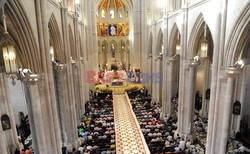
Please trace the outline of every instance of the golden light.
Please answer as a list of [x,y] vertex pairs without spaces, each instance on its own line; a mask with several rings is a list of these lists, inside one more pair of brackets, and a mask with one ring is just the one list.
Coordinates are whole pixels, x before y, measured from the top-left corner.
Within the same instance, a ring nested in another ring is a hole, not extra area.
[[201,59],[202,58],[207,58],[208,56],[208,41],[205,39],[203,39],[201,43],[200,52]]
[[104,52],[106,50],[106,48],[103,44],[102,50],[103,49]]
[[54,61],[54,49],[52,45],[50,48],[50,50],[51,60]]
[[126,49],[124,48],[126,47],[122,46],[122,50]]
[[[4,44],[7,42],[3,43],[2,47],[3,57],[5,68],[6,75],[7,74],[16,74],[18,70],[17,62],[16,57],[16,53],[14,45],[8,44]],[[9,43],[8,41],[7,43]]]
[[180,41],[177,41],[176,46],[176,55],[180,55],[180,47],[181,49],[180,45]]
[[204,36],[201,42],[200,51],[200,57],[203,58],[207,58],[208,56],[208,43],[209,45],[207,38],[207,26],[205,23],[204,30]]

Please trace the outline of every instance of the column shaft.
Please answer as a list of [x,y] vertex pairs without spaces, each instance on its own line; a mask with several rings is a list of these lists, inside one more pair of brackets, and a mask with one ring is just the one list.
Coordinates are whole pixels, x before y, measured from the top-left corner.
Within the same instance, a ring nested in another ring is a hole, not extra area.
[[235,81],[234,77],[228,77],[227,82],[227,87],[225,97],[224,105],[223,122],[222,126],[221,139],[220,143],[221,143],[220,153],[222,154],[226,153],[226,147],[229,134],[229,130],[231,125],[231,118],[232,120],[231,114],[231,110],[233,98],[234,86],[234,81]]
[[188,126],[188,131],[185,133],[191,134],[193,129],[193,125],[194,119],[193,120],[194,110],[194,95],[195,91],[194,91],[196,76],[196,71],[195,67],[191,66],[189,70],[189,89],[187,107],[187,114],[188,118],[187,116]]
[[12,106],[9,94],[10,91],[9,90],[8,84],[7,77],[5,73],[0,73],[0,109],[0,118],[1,116],[1,115],[6,114],[8,115],[10,119],[11,129],[4,132],[5,133],[8,149],[13,152],[15,148],[18,144],[17,134],[16,125],[16,124],[14,116],[13,106]]
[[47,151],[48,147],[46,145],[47,140],[44,138],[46,138],[45,135],[44,125],[46,125],[46,121],[43,120],[43,116],[42,112],[41,103],[42,103],[40,97],[38,83],[30,83],[28,82],[24,84],[24,86],[27,98],[27,107],[29,115],[30,125],[31,129],[31,133],[33,141],[33,147],[35,152],[39,154],[50,153]]
[[0,147],[0,151],[4,153],[2,154],[9,154],[7,150],[8,149],[7,144],[7,143],[4,131],[2,129],[2,124],[0,121],[0,144],[1,142]]

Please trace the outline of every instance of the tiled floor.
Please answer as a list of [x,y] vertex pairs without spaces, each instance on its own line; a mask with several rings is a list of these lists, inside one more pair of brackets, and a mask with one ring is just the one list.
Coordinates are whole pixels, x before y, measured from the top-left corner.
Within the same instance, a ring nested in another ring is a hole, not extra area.
[[140,131],[140,128],[136,119],[133,111],[130,104],[127,99],[125,94],[120,94],[122,95],[113,95],[114,116],[115,127],[116,137],[116,152],[119,154],[146,154],[150,153],[147,146],[144,138]]

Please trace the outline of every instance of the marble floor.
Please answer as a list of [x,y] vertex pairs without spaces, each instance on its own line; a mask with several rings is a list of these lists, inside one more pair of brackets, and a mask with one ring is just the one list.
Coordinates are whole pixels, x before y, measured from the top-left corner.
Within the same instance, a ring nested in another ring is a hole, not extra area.
[[127,94],[121,94],[119,95],[113,95],[114,116],[115,129],[116,135],[116,152],[119,154],[148,154],[150,153],[141,130],[134,113],[132,109],[132,107],[129,101]]

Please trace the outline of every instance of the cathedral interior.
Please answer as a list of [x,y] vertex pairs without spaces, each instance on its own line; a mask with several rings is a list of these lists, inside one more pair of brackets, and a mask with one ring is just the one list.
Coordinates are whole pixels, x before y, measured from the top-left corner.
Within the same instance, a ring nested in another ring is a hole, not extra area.
[[250,154],[250,0],[0,0],[0,154],[179,154]]

